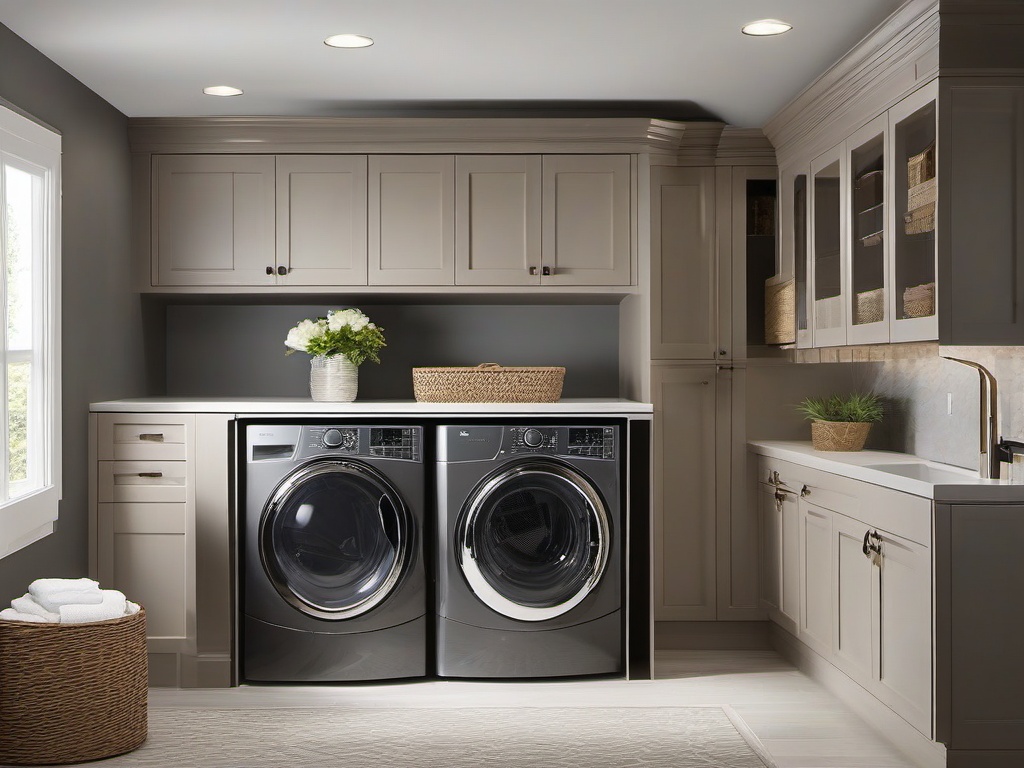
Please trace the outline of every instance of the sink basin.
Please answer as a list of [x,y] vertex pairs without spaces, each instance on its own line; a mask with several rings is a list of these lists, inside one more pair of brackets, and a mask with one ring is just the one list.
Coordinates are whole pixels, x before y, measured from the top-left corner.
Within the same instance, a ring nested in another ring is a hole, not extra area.
[[894,463],[890,464],[881,464],[865,465],[869,468],[908,478],[923,481],[935,485],[946,485],[965,484],[977,479],[974,475],[964,472],[963,474],[951,471],[942,470],[923,463]]

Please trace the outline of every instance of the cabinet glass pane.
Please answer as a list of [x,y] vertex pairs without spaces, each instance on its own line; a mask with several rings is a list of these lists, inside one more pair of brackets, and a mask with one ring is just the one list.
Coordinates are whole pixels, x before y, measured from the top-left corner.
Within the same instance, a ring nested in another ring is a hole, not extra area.
[[813,185],[814,203],[813,251],[814,267],[813,273],[815,329],[830,329],[844,327],[841,291],[842,282],[841,261],[841,215],[840,162],[837,160],[814,175]]
[[858,325],[884,321],[885,308],[884,207],[883,201],[884,181],[884,136],[879,134],[866,143],[852,150],[850,155],[851,171],[851,188],[850,193],[852,230],[850,234],[851,250],[851,267],[852,323]]
[[807,292],[808,284],[807,241],[807,213],[808,209],[807,186],[807,175],[799,174],[794,177],[793,188],[793,227],[794,249],[794,266],[797,327],[799,331],[808,331]]
[[748,179],[746,183],[745,242],[747,285],[747,345],[765,345],[765,283],[776,274],[776,226],[777,182],[773,179]]
[[895,190],[894,201],[897,224],[894,241],[894,286],[896,302],[896,319],[907,319],[935,315],[936,242],[935,237],[936,203],[936,123],[935,106],[933,102],[896,124],[893,135],[895,163]]

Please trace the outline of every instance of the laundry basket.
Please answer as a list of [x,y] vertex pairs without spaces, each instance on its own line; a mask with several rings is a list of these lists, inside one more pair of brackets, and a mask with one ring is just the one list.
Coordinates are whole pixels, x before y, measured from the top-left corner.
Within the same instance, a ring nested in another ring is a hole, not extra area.
[[148,735],[147,704],[148,678],[145,613],[141,610],[136,614],[112,620],[79,624],[50,624],[0,621],[0,764],[26,765],[76,763],[109,757],[131,751],[141,745]]

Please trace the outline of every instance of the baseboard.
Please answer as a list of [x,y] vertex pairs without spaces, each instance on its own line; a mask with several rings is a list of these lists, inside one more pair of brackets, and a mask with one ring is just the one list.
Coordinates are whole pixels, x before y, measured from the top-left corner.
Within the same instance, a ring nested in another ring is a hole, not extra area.
[[181,688],[227,688],[232,686],[231,679],[231,659],[230,654],[211,654],[192,655],[182,655],[180,660],[181,670]]
[[896,748],[922,768],[946,768],[946,750],[944,745],[929,740],[911,725],[825,659],[784,630],[772,624],[768,634],[773,648],[804,673],[821,684],[850,708]]
[[772,646],[769,636],[770,621],[738,621],[670,622],[660,621],[655,623],[654,636],[654,646],[656,650],[771,650]]

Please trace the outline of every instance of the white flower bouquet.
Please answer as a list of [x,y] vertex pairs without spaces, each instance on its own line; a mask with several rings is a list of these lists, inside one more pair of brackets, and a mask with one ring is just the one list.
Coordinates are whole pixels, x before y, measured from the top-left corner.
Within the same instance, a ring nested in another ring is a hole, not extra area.
[[366,360],[379,363],[379,350],[386,345],[382,329],[376,325],[359,309],[351,308],[342,310],[330,310],[326,318],[305,319],[289,330],[284,344],[289,348],[285,354],[291,354],[296,351],[305,352],[316,357],[331,357],[342,355],[356,367]]

